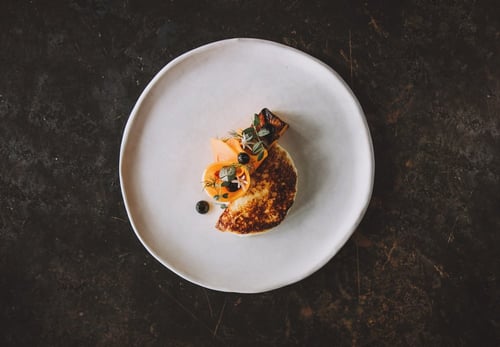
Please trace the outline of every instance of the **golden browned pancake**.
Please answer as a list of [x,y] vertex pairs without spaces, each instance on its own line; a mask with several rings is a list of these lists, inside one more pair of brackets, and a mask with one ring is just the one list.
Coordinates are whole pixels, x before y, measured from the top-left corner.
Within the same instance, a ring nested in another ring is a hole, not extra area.
[[274,144],[269,150],[268,156],[256,172],[252,174],[250,187],[245,195],[231,202],[221,215],[216,225],[217,229],[243,235],[262,233],[276,226],[282,222],[294,201],[297,189],[297,172],[294,164],[287,151],[277,144]]

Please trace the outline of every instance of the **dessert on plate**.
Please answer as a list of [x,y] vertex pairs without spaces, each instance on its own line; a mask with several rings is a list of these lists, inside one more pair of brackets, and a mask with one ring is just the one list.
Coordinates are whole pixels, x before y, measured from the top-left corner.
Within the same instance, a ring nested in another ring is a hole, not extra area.
[[227,138],[219,139],[211,138],[211,147],[214,159],[213,163],[207,166],[203,173],[203,186],[206,193],[218,204],[224,209],[215,226],[219,231],[226,231],[241,235],[251,235],[265,232],[278,225],[283,221],[295,199],[297,188],[297,170],[290,155],[278,142],[279,138],[285,133],[289,125],[265,107],[259,114],[255,114],[251,125],[246,128],[231,132]]

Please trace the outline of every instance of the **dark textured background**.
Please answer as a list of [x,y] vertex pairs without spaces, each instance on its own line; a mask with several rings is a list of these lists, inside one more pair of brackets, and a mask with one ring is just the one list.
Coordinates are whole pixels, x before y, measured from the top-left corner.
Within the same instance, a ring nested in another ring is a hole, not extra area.
[[[492,346],[500,344],[500,16],[498,1],[258,1],[214,0],[206,1],[0,0],[0,346],[186,346],[203,345],[254,346]],[[267,293],[252,295],[228,294],[201,288],[179,278],[152,258],[136,238],[128,222],[119,188],[118,161],[121,136],[130,111],[142,90],[158,70],[179,54],[208,42],[231,37],[258,37],[288,44],[321,59],[338,71],[353,89],[365,111],[373,137],[377,166],[374,195],[364,220],[349,242],[324,268],[299,283]]]

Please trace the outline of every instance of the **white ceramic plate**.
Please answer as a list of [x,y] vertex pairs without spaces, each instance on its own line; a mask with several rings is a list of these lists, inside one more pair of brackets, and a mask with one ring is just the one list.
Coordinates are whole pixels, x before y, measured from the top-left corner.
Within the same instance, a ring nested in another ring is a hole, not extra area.
[[[362,218],[371,196],[374,173],[373,149],[364,114],[354,95],[343,80],[328,66],[301,51],[273,42],[253,39],[230,39],[209,44],[186,53],[166,65],[147,86],[134,107],[124,132],[120,156],[120,177],[123,197],[130,221],[138,237],[150,253],[168,268],[189,281],[214,290],[247,293],[263,292],[296,282],[316,271],[331,259],[348,239]],[[207,198],[201,187],[201,173],[212,160],[209,144],[210,137],[225,136],[229,130],[246,126],[263,107],[267,107],[289,123],[291,127],[279,142],[293,157],[298,170],[298,195],[285,221],[268,233],[247,237],[217,231],[213,226],[222,210],[213,206],[209,214],[201,215],[195,211],[195,202]]]

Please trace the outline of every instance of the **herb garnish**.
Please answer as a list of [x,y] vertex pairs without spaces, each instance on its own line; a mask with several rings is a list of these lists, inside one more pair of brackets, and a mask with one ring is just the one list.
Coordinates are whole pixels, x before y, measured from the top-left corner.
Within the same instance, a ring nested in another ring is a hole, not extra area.
[[[211,197],[218,202],[221,198],[228,199],[229,195],[227,192],[223,193],[221,189],[224,188],[232,192],[242,188],[248,184],[247,178],[244,173],[238,176],[238,168],[246,166],[238,163],[235,163],[230,165],[224,166],[214,176],[207,180],[203,181],[204,189],[209,187],[215,189],[217,193]],[[230,189],[234,186],[233,190]]]
[[244,149],[248,148],[252,153],[253,155],[257,155],[257,160],[259,161],[263,159],[265,149],[265,145],[261,138],[266,136],[270,134],[270,130],[266,128],[256,129],[260,124],[259,115],[255,114],[252,126],[245,129],[240,133],[234,131],[230,132],[231,136],[239,139],[242,147]]

